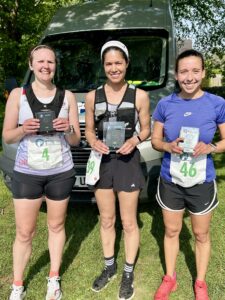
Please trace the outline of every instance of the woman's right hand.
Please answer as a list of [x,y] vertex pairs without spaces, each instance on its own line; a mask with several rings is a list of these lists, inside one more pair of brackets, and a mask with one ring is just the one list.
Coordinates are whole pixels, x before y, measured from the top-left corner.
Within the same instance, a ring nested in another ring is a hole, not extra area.
[[166,152],[178,154],[182,154],[183,153],[183,149],[179,146],[177,145],[181,142],[183,142],[183,138],[178,138],[172,142],[168,143],[169,142],[165,142],[164,147],[164,151]]
[[39,119],[32,118],[30,119],[25,120],[25,121],[22,126],[22,127],[24,134],[33,134],[37,132],[40,127],[40,123]]
[[101,140],[98,139],[94,141],[91,145],[91,147],[92,149],[97,151],[101,153],[102,154],[109,154],[109,148],[106,144],[101,141]]

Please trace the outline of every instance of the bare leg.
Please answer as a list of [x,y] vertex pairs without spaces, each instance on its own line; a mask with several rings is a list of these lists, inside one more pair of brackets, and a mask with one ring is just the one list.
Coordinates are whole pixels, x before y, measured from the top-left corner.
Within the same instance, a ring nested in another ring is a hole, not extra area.
[[209,230],[212,213],[211,213],[204,215],[200,216],[195,215],[191,215],[192,226],[193,232],[195,236],[195,248],[197,275],[197,279],[203,281],[205,280],[205,278],[209,261],[210,255],[211,246],[210,239],[210,235]]
[[137,253],[139,247],[140,237],[139,230],[137,222],[137,208],[139,191],[135,191],[133,192],[118,192],[119,203],[120,207],[120,213],[123,226],[124,233],[125,253],[126,258],[126,262],[130,264],[134,264]]
[[97,189],[95,193],[95,195],[100,215],[100,232],[102,243],[104,257],[111,257],[114,255],[115,235],[116,237],[115,230],[115,222],[116,218],[115,207],[115,195],[112,189]]
[[163,209],[162,212],[163,212],[163,216],[165,228],[164,243],[164,251],[166,267],[166,274],[172,277],[175,270],[176,263],[176,259],[179,251],[179,235],[182,228],[183,215],[184,211],[178,212],[173,212],[166,210]]
[[20,199],[14,200],[15,215],[16,225],[16,236],[15,241],[13,247],[13,263],[14,277],[14,281],[22,281],[25,268],[29,260],[32,250],[32,240],[35,233],[36,224],[37,218],[42,201],[41,197],[40,199],[29,200],[27,199]]
[[58,272],[60,268],[63,251],[64,246],[66,238],[65,231],[65,220],[68,202],[68,197],[67,199],[59,201],[55,201],[47,199],[46,198],[47,207],[48,231],[49,235],[48,240],[49,251],[50,255],[51,267],[51,271]]

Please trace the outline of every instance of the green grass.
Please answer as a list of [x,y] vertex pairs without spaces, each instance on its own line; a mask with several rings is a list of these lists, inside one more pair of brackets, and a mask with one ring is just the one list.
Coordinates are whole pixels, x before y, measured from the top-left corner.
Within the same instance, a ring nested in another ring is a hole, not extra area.
[[[67,239],[61,271],[64,300],[116,300],[124,261],[124,247],[120,221],[118,216],[116,226],[117,233],[116,248],[116,253],[118,265],[118,276],[108,287],[100,293],[94,293],[90,289],[92,283],[103,267],[101,244],[99,236],[99,218],[98,211],[95,205],[84,205],[70,204],[66,224]],[[141,243],[135,271],[136,300],[146,300],[153,299],[153,295],[160,282],[164,271],[163,246],[163,227],[161,211],[155,202],[139,205],[138,218],[141,234]],[[225,220],[224,216],[225,208],[225,170],[224,166],[225,154],[216,155],[216,165],[218,177],[218,196],[221,203],[215,211],[211,226],[212,248],[212,254],[207,275],[207,279],[211,300],[225,300],[225,294]],[[44,299],[46,287],[46,278],[49,268],[49,258],[47,246],[46,210],[44,204],[39,216],[36,236],[33,243],[33,253],[25,275],[28,300],[37,300]],[[14,215],[10,192],[4,186],[1,179],[0,187],[0,300],[6,300],[9,294],[9,288],[12,278],[12,257],[11,250],[15,232]],[[192,285],[192,280],[195,276],[194,246],[189,217],[185,215],[180,241],[180,251],[177,262],[177,268],[179,287],[177,291],[171,295],[170,300],[194,300]]]

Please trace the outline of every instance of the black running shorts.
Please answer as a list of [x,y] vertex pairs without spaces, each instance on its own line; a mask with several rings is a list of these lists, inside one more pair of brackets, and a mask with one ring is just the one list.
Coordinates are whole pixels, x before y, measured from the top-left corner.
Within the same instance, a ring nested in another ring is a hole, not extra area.
[[57,174],[53,175],[46,176],[30,175],[22,173],[15,171],[13,172],[12,191],[14,199],[37,199],[45,195],[48,199],[55,200],[63,200],[69,197],[75,182],[75,170],[71,168],[71,170]]
[[180,186],[176,184],[166,181],[161,177],[159,179],[156,198],[160,206],[164,209],[172,211],[181,211],[187,209],[190,213],[198,215],[202,215],[206,214],[212,210],[218,205],[217,194],[216,182],[214,181],[210,182],[206,182],[202,184],[198,184],[192,187],[186,188]]
[[145,179],[141,168],[140,161],[140,153],[138,149],[135,149],[133,152],[127,155],[122,155],[114,153],[107,155],[103,155],[101,164],[100,169],[100,177],[99,181],[95,184],[95,189],[112,189],[117,192],[120,191],[131,192],[137,190],[139,190],[143,188],[145,184]]

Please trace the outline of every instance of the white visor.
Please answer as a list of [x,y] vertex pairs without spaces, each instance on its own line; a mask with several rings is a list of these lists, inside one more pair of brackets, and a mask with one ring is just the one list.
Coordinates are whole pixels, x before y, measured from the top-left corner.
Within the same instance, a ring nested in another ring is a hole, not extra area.
[[129,59],[129,55],[127,47],[121,42],[119,41],[113,40],[108,42],[107,42],[102,46],[101,51],[101,59],[102,61],[102,56],[104,51],[108,48],[112,47],[116,47],[122,50],[125,54],[128,59]]

